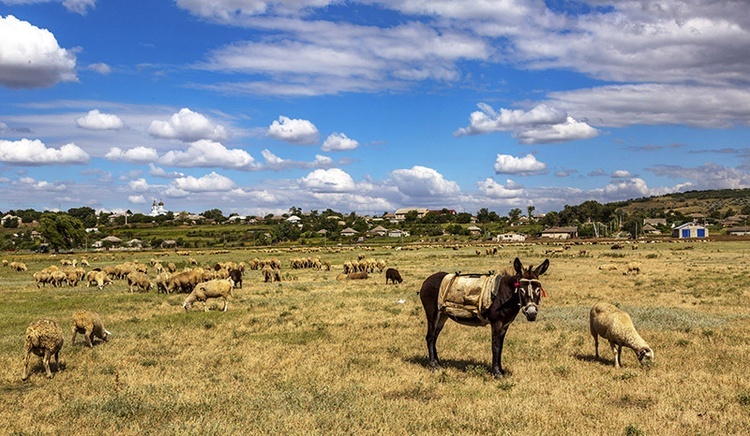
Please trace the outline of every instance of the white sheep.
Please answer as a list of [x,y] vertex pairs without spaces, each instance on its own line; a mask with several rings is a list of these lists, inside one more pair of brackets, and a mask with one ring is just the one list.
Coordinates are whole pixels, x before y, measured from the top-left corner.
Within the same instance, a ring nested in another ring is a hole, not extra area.
[[227,295],[232,295],[232,290],[234,286],[234,282],[230,279],[215,279],[209,281],[197,284],[192,291],[184,301],[183,307],[186,311],[190,310],[192,304],[196,301],[202,301],[204,304],[204,310],[208,312],[208,308],[206,300],[209,298],[223,298],[224,304],[222,311],[226,311],[228,307]]
[[608,340],[615,357],[615,368],[621,368],[621,351],[623,346],[630,348],[634,351],[641,365],[652,362],[654,358],[654,352],[638,333],[633,325],[630,315],[626,312],[609,303],[599,302],[593,306],[590,312],[590,331],[594,339],[596,358],[599,358],[598,346],[599,342],[599,336]]
[[92,349],[94,337],[97,337],[106,342],[111,333],[104,328],[100,315],[93,311],[79,310],[73,314],[72,331],[73,334],[71,344],[75,344],[76,334],[80,333],[84,335],[87,341],[87,346]]
[[48,378],[53,377],[50,367],[50,358],[54,355],[58,372],[60,368],[59,353],[64,343],[62,330],[54,320],[47,318],[43,318],[30,324],[26,330],[24,348],[25,352],[24,361],[24,367],[22,380],[26,381],[29,374],[28,370],[30,354],[32,353],[43,358],[44,367]]

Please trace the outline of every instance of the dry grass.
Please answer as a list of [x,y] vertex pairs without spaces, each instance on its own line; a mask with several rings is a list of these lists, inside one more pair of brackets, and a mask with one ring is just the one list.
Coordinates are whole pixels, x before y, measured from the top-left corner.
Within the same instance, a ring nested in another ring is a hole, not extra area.
[[[278,432],[292,434],[750,434],[750,336],[748,255],[740,242],[694,244],[693,250],[684,250],[684,244],[646,244],[613,257],[607,245],[586,246],[587,256],[578,256],[576,247],[553,259],[543,282],[548,294],[536,324],[519,319],[509,329],[503,358],[509,376],[496,380],[488,372],[491,358],[489,328],[469,328],[448,322],[437,344],[445,367],[437,372],[427,369],[424,315],[416,293],[425,277],[438,270],[473,272],[506,269],[514,257],[536,265],[544,259],[545,246],[506,246],[496,257],[476,256],[473,246],[455,250],[441,248],[401,251],[380,249],[365,252],[368,257],[381,258],[401,271],[405,283],[386,286],[383,273],[364,281],[337,282],[335,278],[343,261],[355,259],[359,251],[321,252],[320,257],[335,264],[332,272],[288,269],[288,260],[301,253],[235,252],[219,255],[193,253],[200,263],[230,259],[237,261],[276,256],[285,264],[283,283],[260,283],[260,271],[247,271],[244,289],[236,290],[226,314],[217,310],[184,312],[180,306],[185,295],[129,294],[123,281],[101,291],[84,287],[36,290],[31,274],[60,260],[47,256],[5,255],[6,260],[24,260],[30,269],[23,274],[1,268],[0,347],[0,429],[6,434],[145,434],[266,434]],[[642,370],[632,352],[623,353],[624,368],[616,370],[605,343],[601,362],[593,358],[593,341],[588,332],[588,309],[598,300],[610,301],[630,311],[641,334],[655,350],[656,364]],[[66,342],[61,353],[65,368],[51,380],[45,379],[40,360],[35,358],[30,381],[21,382],[24,327],[44,315],[62,324]],[[112,336],[92,349],[70,343],[70,319],[75,310],[85,308],[99,312]],[[146,263],[149,253],[95,259],[88,255],[93,267],[119,263],[133,256]],[[629,261],[641,262],[641,275],[622,275]],[[617,263],[617,271],[598,271],[601,263]],[[187,259],[175,256],[167,259],[183,265]]]

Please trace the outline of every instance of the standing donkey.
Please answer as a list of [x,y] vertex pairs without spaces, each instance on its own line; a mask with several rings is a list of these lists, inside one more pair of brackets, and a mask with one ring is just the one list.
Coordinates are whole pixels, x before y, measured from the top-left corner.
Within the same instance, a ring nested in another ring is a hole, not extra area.
[[[492,339],[492,372],[496,378],[505,375],[501,362],[504,339],[509,326],[515,319],[520,310],[528,321],[536,321],[541,297],[545,295],[539,277],[549,268],[549,258],[537,267],[529,266],[525,271],[520,260],[516,258],[513,264],[514,272],[505,274],[465,275],[440,272],[433,274],[424,281],[419,294],[426,314],[428,328],[426,338],[430,366],[437,369],[440,365],[436,345],[437,339],[447,319],[450,318],[461,324],[475,326],[491,325]],[[472,288],[467,292],[476,294],[478,287],[483,287],[478,298],[466,295],[466,288]],[[462,305],[454,302],[459,301],[472,303]],[[464,283],[464,290],[460,290],[462,279]],[[482,280],[478,286],[476,280]]]

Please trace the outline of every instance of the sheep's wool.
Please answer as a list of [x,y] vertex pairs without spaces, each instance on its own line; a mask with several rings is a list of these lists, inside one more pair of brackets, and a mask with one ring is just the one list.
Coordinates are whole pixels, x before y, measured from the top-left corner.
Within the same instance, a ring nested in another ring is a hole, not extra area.
[[490,323],[482,315],[491,305],[499,285],[500,275],[472,274],[467,275],[449,274],[442,279],[438,296],[438,309],[444,312],[451,317],[455,318],[480,320],[484,324]]

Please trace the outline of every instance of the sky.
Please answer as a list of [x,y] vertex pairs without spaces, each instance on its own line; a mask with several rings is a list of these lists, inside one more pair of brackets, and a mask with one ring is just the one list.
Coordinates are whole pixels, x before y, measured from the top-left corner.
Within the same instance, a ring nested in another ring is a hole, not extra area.
[[351,0],[127,0],[0,0],[0,209],[66,210],[86,206],[109,212],[149,213],[154,200],[163,202],[167,210],[198,213],[217,208],[227,216],[281,214],[292,208],[378,215],[408,206],[474,213],[484,207],[503,216],[515,208],[544,213],[592,200],[604,203],[691,190],[750,188],[750,17],[747,0]]

